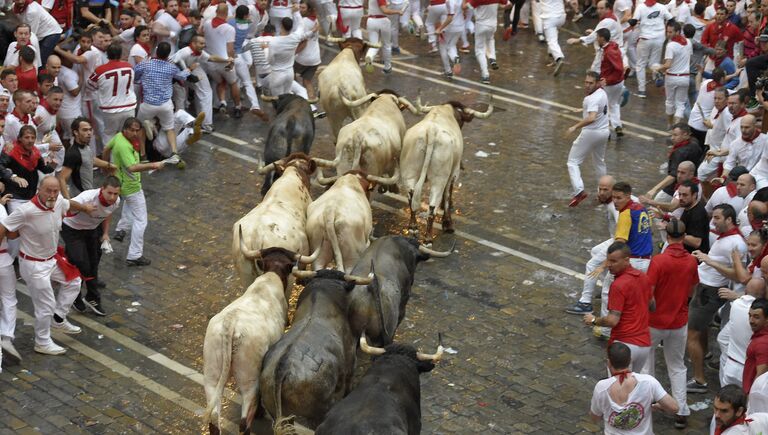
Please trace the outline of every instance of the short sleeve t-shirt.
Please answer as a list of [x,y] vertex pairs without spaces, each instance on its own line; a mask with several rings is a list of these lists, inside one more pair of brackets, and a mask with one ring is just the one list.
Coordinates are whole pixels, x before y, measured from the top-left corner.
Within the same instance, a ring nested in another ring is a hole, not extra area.
[[[690,42],[683,45],[675,41],[669,41],[667,45],[664,59],[671,59],[672,61],[671,65],[667,73],[670,74],[690,74],[690,60],[692,53],[692,46]],[[687,7],[687,5],[683,5],[683,7]]]
[[111,149],[111,155],[112,163],[117,166],[117,176],[121,182],[121,194],[125,197],[141,190],[141,176],[139,172],[132,172],[128,171],[129,167],[139,163],[139,153],[136,151],[131,143],[121,132],[115,135],[107,145],[107,148]]
[[754,333],[747,348],[746,357],[743,374],[742,382],[745,393],[749,394],[753,382],[756,376],[756,371],[758,366],[768,364],[768,329],[765,328]]
[[625,240],[629,247],[633,256],[651,256],[653,249],[653,245],[650,218],[644,206],[634,201],[630,201],[620,212],[616,227],[615,238]]
[[63,166],[72,170],[71,181],[76,190],[73,195],[93,188],[93,155],[90,146],[86,145],[81,147],[80,145],[75,143],[67,149],[64,158]]
[[81,8],[87,8],[93,14],[98,17],[103,18],[109,5],[108,0],[75,0],[75,26],[84,29],[88,27],[91,23],[90,21],[83,17],[80,12]]
[[605,434],[642,435],[653,433],[652,428],[652,416],[651,405],[665,397],[667,393],[656,379],[649,375],[633,373],[632,375],[637,380],[637,384],[629,395],[625,404],[617,404],[610,398],[609,389],[619,378],[613,377],[599,381],[595,386],[591,402],[591,413],[602,416],[605,426]]
[[609,125],[608,115],[607,114],[608,100],[607,95],[602,88],[599,88],[583,99],[583,117],[586,118],[590,112],[596,112],[597,116],[593,122],[583,127],[584,130],[600,130],[607,129]]
[[656,329],[678,329],[688,324],[688,297],[694,285],[698,284],[697,260],[679,244],[670,244],[664,252],[656,256],[651,261],[647,273],[650,284],[654,287],[654,295],[656,302],[656,310],[650,314],[649,325]]
[[709,218],[703,201],[698,201],[698,203],[692,208],[684,210],[680,219],[685,224],[686,234],[690,235],[694,237],[701,238],[701,245],[697,248],[687,245],[684,246],[690,253],[697,249],[705,253],[709,252],[709,234],[710,230],[709,225]]
[[651,284],[645,274],[629,266],[619,274],[611,285],[609,292],[608,311],[617,311],[622,314],[617,325],[612,328],[610,338],[611,342],[618,341],[643,347],[650,346],[649,313],[648,306],[652,296]]

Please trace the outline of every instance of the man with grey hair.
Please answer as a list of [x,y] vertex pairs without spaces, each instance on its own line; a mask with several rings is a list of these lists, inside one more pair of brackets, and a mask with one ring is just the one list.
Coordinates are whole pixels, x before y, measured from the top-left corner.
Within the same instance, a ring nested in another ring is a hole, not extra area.
[[[672,201],[676,186],[675,182],[678,175],[678,165],[686,161],[694,163],[694,176],[696,164],[702,160],[702,149],[695,138],[691,136],[691,131],[689,126],[685,123],[677,123],[672,127],[671,136],[671,141],[673,145],[670,151],[667,166],[667,175],[646,193],[645,197],[660,202],[668,202]],[[644,201],[642,196],[640,201]]]

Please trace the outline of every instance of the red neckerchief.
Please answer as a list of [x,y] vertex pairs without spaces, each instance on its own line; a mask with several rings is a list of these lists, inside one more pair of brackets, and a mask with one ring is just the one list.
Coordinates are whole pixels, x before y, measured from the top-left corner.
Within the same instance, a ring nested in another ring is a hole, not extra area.
[[676,150],[681,148],[689,144],[690,142],[690,140],[689,139],[677,143],[673,145],[672,149],[669,152],[669,156],[671,156]]
[[310,15],[305,18],[307,18],[313,21],[316,21],[317,19],[316,15]]
[[211,22],[213,28],[216,28],[221,25],[226,23],[226,20],[218,17],[214,17]]
[[604,15],[603,19],[613,19],[613,20],[618,22],[618,20],[613,11],[610,11]]
[[723,110],[727,108],[727,106],[722,109],[716,109],[716,108],[714,109],[718,111],[717,112],[714,118],[716,120],[720,115],[723,111]]
[[14,53],[18,53],[22,47],[28,46],[32,45],[28,42],[27,44],[20,44],[18,41],[16,47],[15,45],[15,49]]
[[[707,84],[707,92],[711,92],[718,88],[723,86],[723,85],[715,80],[710,80]],[[718,115],[719,117],[719,112]]]
[[732,120],[735,120],[740,117],[744,116],[748,114],[747,110],[744,108],[742,108],[737,114],[733,116]]
[[645,0],[644,3],[647,7],[652,7],[657,3],[656,0]]
[[103,189],[99,189],[98,199],[99,199],[100,204],[104,207],[109,207],[110,205],[106,200],[103,195]]
[[722,238],[734,235],[741,235],[741,234],[737,226],[718,235],[717,240],[721,239]]
[[725,187],[728,194],[731,198],[735,197],[737,194],[737,186],[735,182],[728,182]]
[[[768,242],[763,247],[760,254],[756,257],[748,267],[750,273],[753,273],[755,269],[759,267],[761,263],[763,258],[768,254]],[[751,221],[750,224],[754,230],[758,229],[762,226],[762,222],[759,223],[758,228],[754,228],[754,224],[753,226]]]
[[683,36],[678,34],[670,39],[675,42],[676,42],[682,46],[686,46],[688,43],[687,39]]
[[747,143],[752,143],[761,133],[760,129],[758,128],[756,128],[752,136],[753,137],[744,137],[742,134],[742,140]]
[[227,0],[229,4],[233,6],[237,6],[237,0]]
[[343,21],[342,18],[341,8],[337,3],[337,15],[336,24],[337,30],[339,30],[342,34],[347,32],[349,30],[349,26],[345,26]]
[[720,426],[716,426],[715,429],[714,435],[720,435],[725,431],[730,428],[734,426],[741,425],[752,421],[752,419],[746,419],[746,415],[743,415],[730,424],[724,427]]
[[15,14],[21,14],[25,12],[28,6],[32,3],[33,3],[33,0],[25,0],[24,4],[23,4],[19,6],[18,4],[14,4],[13,10]]
[[90,51],[90,48],[87,50],[81,47],[77,50],[77,51],[76,55],[79,56],[83,55],[85,52]]
[[36,124],[32,115],[30,114],[24,116],[17,112],[18,107],[15,107],[11,114],[18,118],[22,124],[32,125],[36,125]]
[[623,370],[616,371],[612,371],[611,374],[612,376],[616,376],[618,377],[618,381],[620,385],[627,379],[628,375],[632,374],[631,370],[627,369],[623,369]]
[[258,5],[258,4],[256,5],[255,6],[257,10],[260,14],[261,17],[262,15],[262,18],[266,10],[265,9],[261,9]]
[[274,33],[270,32],[264,32],[260,35],[263,36],[274,36]]
[[723,56],[719,58],[714,58],[713,56],[713,59],[715,67],[719,67],[720,65],[727,56]]
[[40,202],[38,195],[36,195],[32,198],[31,202],[41,210],[49,212],[53,212],[54,210],[53,208],[49,208]]
[[52,115],[56,115],[58,111],[59,110],[54,110],[50,105],[45,98],[41,98],[40,101],[40,106],[42,107]]
[[12,150],[7,154],[23,167],[31,172],[36,170],[38,162],[41,157],[40,151],[34,145],[30,151],[26,151],[18,141],[15,141]]
[[145,43],[137,42],[137,44],[143,48],[146,52],[148,56],[149,55],[151,54],[151,47],[150,45]]
[[190,47],[191,51],[191,54],[196,57],[197,57],[201,56],[202,52],[203,51],[197,51],[195,50]]

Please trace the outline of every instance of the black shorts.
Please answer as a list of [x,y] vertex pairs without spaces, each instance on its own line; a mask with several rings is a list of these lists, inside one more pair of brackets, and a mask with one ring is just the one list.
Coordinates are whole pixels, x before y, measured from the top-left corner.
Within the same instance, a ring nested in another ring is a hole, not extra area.
[[295,62],[294,66],[294,70],[295,74],[299,75],[303,79],[309,81],[313,79],[318,67],[317,65],[313,66],[305,66]]
[[690,303],[688,325],[689,329],[702,332],[707,330],[710,323],[721,306],[725,304],[726,300],[719,297],[718,292],[720,287],[712,287],[699,283],[696,287],[694,296]]

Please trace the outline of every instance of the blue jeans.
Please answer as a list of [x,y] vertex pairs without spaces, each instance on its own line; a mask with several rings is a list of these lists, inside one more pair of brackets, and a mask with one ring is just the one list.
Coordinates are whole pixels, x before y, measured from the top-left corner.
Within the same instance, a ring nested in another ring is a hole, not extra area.
[[54,51],[56,44],[60,41],[61,33],[45,36],[39,41],[41,60],[42,66],[45,67],[48,58]]

